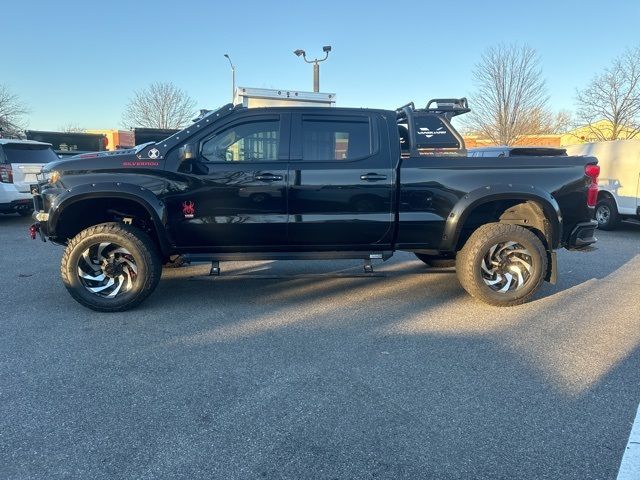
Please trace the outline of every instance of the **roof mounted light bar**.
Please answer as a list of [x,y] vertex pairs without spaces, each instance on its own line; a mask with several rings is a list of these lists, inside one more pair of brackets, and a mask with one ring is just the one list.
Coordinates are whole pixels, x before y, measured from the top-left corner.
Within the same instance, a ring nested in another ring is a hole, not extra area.
[[[468,102],[465,97],[457,99],[433,99],[428,102],[425,109],[434,113],[438,113],[452,117],[458,115],[470,112],[471,110],[468,106]],[[435,108],[430,107],[434,103],[436,104]]]

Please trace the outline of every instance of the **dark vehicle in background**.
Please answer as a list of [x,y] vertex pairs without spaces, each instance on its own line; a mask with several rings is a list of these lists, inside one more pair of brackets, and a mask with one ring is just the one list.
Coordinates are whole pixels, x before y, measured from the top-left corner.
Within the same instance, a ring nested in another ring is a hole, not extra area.
[[584,249],[595,242],[593,213],[596,201],[599,168],[595,157],[518,157],[507,163],[497,157],[468,158],[462,137],[450,124],[451,117],[469,111],[465,98],[430,101],[427,108],[417,109],[412,102],[395,111],[370,109],[306,107],[247,108],[230,104],[202,116],[185,129],[160,142],[120,151],[88,154],[47,164],[40,178],[31,234],[66,246],[61,267],[63,283],[79,303],[98,311],[122,311],[136,306],[156,288],[163,266],[174,254],[212,263],[212,274],[218,273],[220,260],[362,258],[367,271],[374,259],[386,260],[397,250],[410,251],[426,264],[455,264],[461,285],[473,296],[491,305],[508,306],[527,302],[545,280],[555,282],[557,248]]
[[60,157],[72,156],[84,153],[102,151],[107,150],[107,138],[101,134],[74,132],[61,132],[43,131],[27,130],[25,133],[27,139],[51,144],[56,154]]
[[536,156],[567,156],[567,152],[565,148],[548,147],[526,146],[493,146],[489,147],[482,147],[470,148],[468,151],[468,157],[497,157]]
[[18,213],[23,216],[30,216],[33,210],[33,191],[37,192],[37,175],[44,165],[58,159],[50,144],[46,143],[24,140],[0,138],[0,214]]
[[165,139],[178,132],[178,130],[174,129],[145,128],[144,128],[134,128],[133,131],[135,141],[135,145],[139,145],[144,144],[150,142],[159,142]]

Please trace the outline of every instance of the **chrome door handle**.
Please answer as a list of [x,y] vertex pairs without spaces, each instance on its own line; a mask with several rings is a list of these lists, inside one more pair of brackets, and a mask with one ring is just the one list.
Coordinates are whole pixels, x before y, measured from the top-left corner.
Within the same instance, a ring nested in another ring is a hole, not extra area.
[[368,173],[360,176],[361,181],[379,181],[386,180],[388,176],[384,175],[375,173]]
[[283,176],[281,175],[276,175],[269,173],[264,173],[266,174],[260,174],[253,177],[257,180],[270,182],[271,181],[278,181],[283,180]]

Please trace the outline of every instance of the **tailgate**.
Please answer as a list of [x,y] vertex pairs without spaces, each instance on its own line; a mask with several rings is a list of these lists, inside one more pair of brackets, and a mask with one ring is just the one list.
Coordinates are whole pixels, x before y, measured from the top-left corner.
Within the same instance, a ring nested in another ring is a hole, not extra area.
[[41,170],[44,164],[22,163],[12,163],[13,182],[17,190],[21,192],[31,192],[31,185],[36,185],[38,182],[36,176]]

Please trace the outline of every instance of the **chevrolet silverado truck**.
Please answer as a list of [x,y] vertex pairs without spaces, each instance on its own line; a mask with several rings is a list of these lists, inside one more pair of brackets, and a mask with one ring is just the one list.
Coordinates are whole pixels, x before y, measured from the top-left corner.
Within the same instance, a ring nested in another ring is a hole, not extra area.
[[527,302],[545,281],[556,281],[556,249],[586,249],[595,242],[593,213],[597,198],[597,159],[580,156],[492,158],[468,158],[462,136],[450,125],[453,116],[470,111],[465,99],[440,99],[420,109],[412,103],[395,110],[307,107],[248,108],[231,104],[205,114],[188,127],[162,141],[120,151],[85,154],[45,165],[39,179],[31,236],[65,245],[61,268],[62,279],[71,296],[84,306],[99,311],[122,311],[138,305],[157,287],[163,266],[177,254],[192,261],[212,262],[212,274],[218,274],[220,260],[361,258],[368,272],[373,259],[387,260],[396,251],[409,251],[431,266],[455,266],[460,283],[474,297],[491,305],[509,306]]

